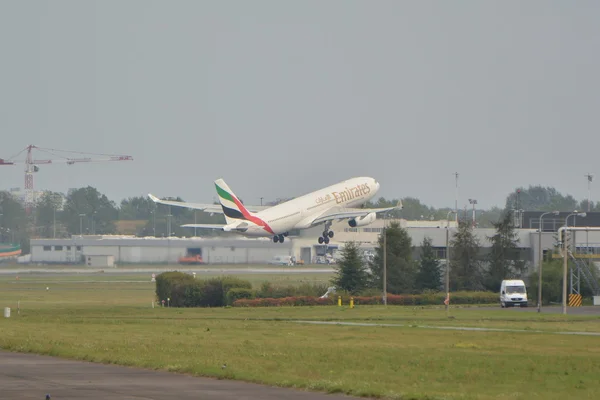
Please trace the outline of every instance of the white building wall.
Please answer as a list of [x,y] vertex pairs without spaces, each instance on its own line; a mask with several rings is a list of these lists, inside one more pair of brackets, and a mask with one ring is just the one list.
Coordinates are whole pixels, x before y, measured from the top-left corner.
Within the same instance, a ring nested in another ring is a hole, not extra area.
[[272,260],[277,256],[291,256],[295,254],[292,248],[284,248],[280,249],[272,248],[266,248],[264,249],[248,249],[248,263],[252,264],[268,262]]
[[67,262],[67,251],[54,251],[54,246],[31,246],[31,262],[65,263]]
[[114,260],[114,256],[110,255],[86,255],[85,258],[85,262],[87,266],[94,267],[114,267],[115,265]]
[[268,257],[262,249],[239,247],[209,247],[204,249],[203,254],[203,259],[207,262],[213,264],[220,264],[249,263],[250,258],[256,262],[266,262],[265,257],[268,259]]
[[[113,256],[116,264],[135,263],[177,263],[179,258],[186,255],[189,248],[202,248],[202,258],[207,262],[212,264],[227,263],[266,263],[270,261],[276,256],[292,255],[292,242],[288,239],[285,244],[275,243],[269,240],[242,240],[234,239],[212,240],[203,241],[186,239],[166,240],[149,240],[142,238],[125,237],[121,238],[88,236],[83,238],[59,239],[35,239],[31,241],[31,252],[33,262],[53,263],[64,263],[82,261],[82,255],[96,255]],[[69,256],[63,251],[54,251],[55,246],[62,246],[65,250],[67,242],[71,247],[71,252]],[[44,251],[44,248],[52,249]]]
[[119,258],[119,250],[118,246],[83,245],[82,247],[82,251],[84,255],[112,255],[117,261]]
[[81,260],[82,252],[77,250],[77,246],[69,244],[58,244],[60,245],[31,246],[31,262],[65,263],[75,262],[76,261]]
[[155,246],[120,246],[120,262],[125,263],[158,263],[177,262],[178,258],[184,256],[187,251],[187,247],[159,246],[153,247]]

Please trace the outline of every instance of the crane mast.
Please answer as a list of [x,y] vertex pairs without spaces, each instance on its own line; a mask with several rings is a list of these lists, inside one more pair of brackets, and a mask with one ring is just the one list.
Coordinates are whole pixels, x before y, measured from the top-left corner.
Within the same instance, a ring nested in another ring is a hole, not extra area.
[[[38,147],[34,145],[29,145],[16,155],[8,159],[0,159],[0,165],[12,165],[25,163],[25,194],[24,198],[26,213],[30,214],[34,204],[34,181],[33,174],[39,171],[38,165],[45,164],[64,163],[71,165],[76,163],[87,162],[120,161],[132,161],[134,157],[127,155],[116,155],[78,152],[43,148]],[[32,153],[33,149],[48,153],[59,157],[55,159],[34,159]],[[60,152],[75,154],[101,156],[99,157],[81,157],[77,158],[55,154]],[[27,153],[24,161],[18,161],[14,159],[26,151]]]

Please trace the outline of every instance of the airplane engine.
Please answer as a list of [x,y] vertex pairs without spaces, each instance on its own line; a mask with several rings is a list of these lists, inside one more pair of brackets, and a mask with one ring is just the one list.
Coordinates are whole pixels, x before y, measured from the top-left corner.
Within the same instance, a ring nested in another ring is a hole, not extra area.
[[376,220],[376,214],[374,213],[370,213],[365,216],[351,219],[348,222],[349,226],[353,228],[370,224]]

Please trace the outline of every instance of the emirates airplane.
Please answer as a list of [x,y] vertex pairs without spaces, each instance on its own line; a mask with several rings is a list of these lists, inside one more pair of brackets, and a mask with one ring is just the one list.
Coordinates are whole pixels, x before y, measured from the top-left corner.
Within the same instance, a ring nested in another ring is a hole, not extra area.
[[367,209],[358,208],[374,197],[381,185],[374,179],[369,177],[355,177],[279,204],[274,206],[245,206],[221,178],[214,182],[219,199],[220,205],[183,202],[162,200],[151,194],[147,195],[156,203],[200,210],[210,213],[223,213],[227,224],[186,224],[181,227],[221,230],[227,232],[235,232],[245,236],[262,237],[272,237],[272,241],[283,243],[291,230],[298,229],[305,229],[324,224],[324,232],[317,242],[327,244],[334,235],[330,228],[334,220],[348,219],[349,227],[357,227],[367,225],[376,220],[376,213],[403,208],[400,202],[396,207]]

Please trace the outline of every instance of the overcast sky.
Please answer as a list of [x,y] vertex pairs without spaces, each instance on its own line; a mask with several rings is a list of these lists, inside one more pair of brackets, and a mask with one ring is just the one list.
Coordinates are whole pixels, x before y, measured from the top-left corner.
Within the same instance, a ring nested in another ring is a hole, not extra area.
[[[459,172],[459,208],[475,197],[481,207],[503,206],[508,193],[520,185],[543,184],[582,199],[587,196],[586,172],[600,173],[600,1],[305,1],[83,1],[0,1],[0,158],[10,158],[28,145],[73,151],[133,155],[133,162],[41,166],[35,177],[35,188],[59,191],[92,185],[115,201],[151,192],[159,196],[180,196],[189,201],[210,202],[215,195],[213,181],[221,177],[248,204],[299,195],[353,176],[372,176],[381,182],[380,196],[399,198],[411,195],[434,207],[454,206],[454,172]],[[0,189],[24,186],[23,167],[0,167]],[[592,200],[600,200],[600,182],[593,181]],[[36,158],[53,158],[38,151]]]

